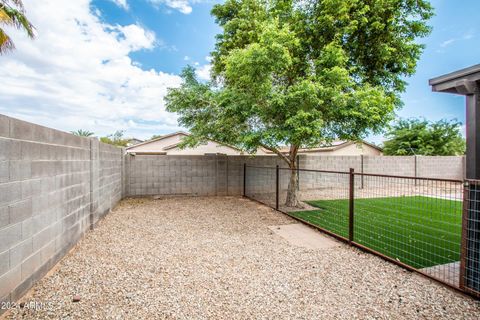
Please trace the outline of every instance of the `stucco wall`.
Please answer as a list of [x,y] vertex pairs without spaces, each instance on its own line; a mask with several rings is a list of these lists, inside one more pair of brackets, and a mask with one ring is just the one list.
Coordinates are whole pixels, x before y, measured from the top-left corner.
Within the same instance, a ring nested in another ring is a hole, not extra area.
[[205,144],[201,144],[194,148],[189,148],[181,149],[177,147],[166,151],[168,155],[204,155],[208,153],[219,153],[229,155],[239,155],[240,151],[220,144],[212,141],[210,141]]
[[[325,155],[331,155],[340,156],[351,155],[349,156],[356,155],[377,156],[381,156],[382,152],[381,151],[366,144],[362,143],[363,144],[351,144],[345,147],[332,151]],[[318,154],[316,155],[320,155],[322,154]]]
[[[217,153],[229,155],[239,155],[242,153],[235,148],[229,147],[213,141],[208,141],[207,143],[201,144],[193,148],[189,147],[182,149],[178,147],[168,148],[180,142],[185,135],[181,134],[177,134],[175,135],[158,140],[135,146],[128,148],[126,152],[133,153],[131,152],[146,153],[160,153],[164,152],[168,155],[201,155]],[[261,149],[258,154],[264,153]]]
[[165,147],[167,147],[176,144],[180,142],[183,135],[172,135],[174,136],[166,137],[164,138],[159,140],[153,141],[146,143],[144,143],[127,148],[127,152],[163,152]]

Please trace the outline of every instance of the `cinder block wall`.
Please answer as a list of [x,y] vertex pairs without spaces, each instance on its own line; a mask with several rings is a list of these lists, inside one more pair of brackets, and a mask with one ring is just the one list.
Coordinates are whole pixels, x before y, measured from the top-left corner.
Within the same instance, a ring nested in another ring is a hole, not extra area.
[[[126,155],[126,172],[125,176],[126,184],[126,194],[132,196],[155,195],[239,195],[243,194],[243,163],[250,166],[275,168],[276,164],[281,168],[287,168],[286,163],[276,155],[262,156],[202,156]],[[463,179],[464,157],[415,157],[363,156],[333,156],[299,155],[299,166],[303,169],[328,170],[333,171],[348,172],[351,167],[357,172],[391,175]],[[305,190],[329,187],[345,187],[348,183],[348,176],[335,173],[306,172],[302,171],[299,174],[299,185],[301,190]],[[269,169],[248,168],[247,175],[247,189],[251,192],[257,194],[275,192],[275,169]],[[285,190],[288,185],[290,174],[289,170],[280,170],[280,190]],[[356,179],[356,184],[361,185],[361,179]],[[364,179],[364,185],[368,184],[369,179]]]
[[[173,156],[151,155],[138,155],[136,156],[126,155],[127,179],[126,194],[132,196],[157,195],[211,195],[224,194],[225,188],[222,183],[226,183],[226,170],[221,167],[227,166],[225,157],[211,156]],[[216,170],[220,166],[221,170]]]
[[124,151],[120,148],[103,143],[99,143],[98,169],[93,172],[98,175],[98,182],[94,183],[93,193],[97,195],[93,198],[99,206],[93,209],[93,223],[95,223],[102,217],[122,199],[123,195],[123,167],[124,163],[123,158]]
[[[277,164],[282,168],[287,168],[286,163],[276,155],[260,156],[256,157],[246,156],[228,156],[228,195],[243,195],[243,178],[244,162],[251,166],[268,167],[276,167]],[[247,174],[249,186],[248,186],[250,190],[255,190],[255,193],[271,192],[272,184],[274,187],[275,179],[275,170],[265,170],[249,168]]]
[[[157,195],[241,195],[243,191],[243,162],[253,166],[274,167],[278,164],[282,167],[286,166],[284,162],[276,156],[261,156],[257,157],[245,156],[228,156],[219,155],[197,156],[134,155],[127,155],[125,160],[127,173],[126,178],[126,194],[130,196]],[[263,183],[267,187],[270,183],[263,177],[255,176],[256,182],[251,185]]]
[[441,157],[435,156],[417,156],[417,176],[420,177],[441,178],[448,179],[458,179],[462,180],[465,176],[465,157],[451,156],[445,156]]
[[20,297],[58,261],[78,241],[93,222],[115,205],[122,195],[122,150],[99,142],[93,139],[78,137],[70,134],[0,115],[0,301],[15,301]]
[[370,173],[390,175],[409,176],[415,176],[415,156],[383,156],[379,157],[373,156],[363,156],[363,173]]

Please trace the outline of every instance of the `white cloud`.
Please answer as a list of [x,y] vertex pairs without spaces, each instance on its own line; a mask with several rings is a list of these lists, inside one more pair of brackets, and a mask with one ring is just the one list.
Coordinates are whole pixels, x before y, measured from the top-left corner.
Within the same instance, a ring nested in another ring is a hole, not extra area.
[[147,137],[154,133],[178,130],[176,115],[166,112],[163,100],[168,88],[179,86],[182,80],[178,76],[154,70],[144,70],[127,55],[133,51],[153,49],[157,42],[154,33],[134,24],[123,26],[104,24],[89,8],[90,0],[65,1],[61,0],[24,0],[28,15],[37,29],[38,37],[34,40],[30,40],[22,33],[9,29],[18,50],[0,57],[0,78],[2,82],[0,89],[0,113],[63,130],[87,129],[101,135],[121,129],[127,129],[127,134]]
[[473,29],[466,31],[464,34],[458,37],[451,38],[444,41],[440,44],[440,47],[444,48],[449,46],[455,43],[455,42],[462,41],[462,40],[467,41],[473,38],[474,38],[474,34],[475,34]]
[[185,56],[184,59],[185,61],[189,61],[190,59],[190,57],[189,56]]
[[447,39],[449,40],[444,41],[439,45],[442,47],[446,47],[454,43],[457,39],[453,38],[451,39]]
[[195,72],[198,78],[202,80],[210,80],[210,76],[211,66],[210,64],[207,64],[197,68]]
[[189,14],[192,12],[192,8],[191,4],[198,2],[199,1],[191,0],[147,0],[151,3],[157,7],[158,7],[162,4],[167,6],[168,7],[179,11],[184,14]]
[[113,2],[120,7],[126,10],[128,10],[128,5],[127,0],[109,0]]

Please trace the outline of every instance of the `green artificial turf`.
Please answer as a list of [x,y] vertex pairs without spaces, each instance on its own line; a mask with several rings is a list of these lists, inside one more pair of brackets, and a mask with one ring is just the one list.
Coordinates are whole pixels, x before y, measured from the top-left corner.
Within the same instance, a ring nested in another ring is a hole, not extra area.
[[[456,261],[460,259],[461,224],[462,202],[418,196],[404,197],[375,198],[365,199],[355,199],[354,206],[354,241],[416,268],[423,268]],[[348,221],[349,203],[348,199],[339,199],[337,200],[319,200],[306,202],[319,209],[317,210],[292,212],[293,215],[344,237],[348,239]]]

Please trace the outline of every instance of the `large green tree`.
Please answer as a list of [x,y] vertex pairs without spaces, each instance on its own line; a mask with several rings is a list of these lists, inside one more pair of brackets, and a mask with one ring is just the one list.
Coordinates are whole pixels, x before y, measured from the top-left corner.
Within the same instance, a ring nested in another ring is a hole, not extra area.
[[416,155],[443,156],[464,155],[465,151],[465,141],[460,133],[461,123],[456,121],[441,120],[433,123],[423,119],[403,119],[398,121],[386,135],[388,140],[384,143],[384,147],[383,151],[385,155]]
[[[12,26],[18,29],[24,30],[30,38],[34,38],[34,28],[25,15],[25,10],[23,4],[21,0],[0,0],[0,25]],[[10,36],[6,33],[4,29],[0,27],[0,54],[4,54],[6,52],[15,48],[15,46]]]
[[[216,46],[212,54],[212,80],[207,83],[197,80],[194,68],[188,67],[182,72],[183,82],[180,88],[171,89],[166,98],[167,110],[179,113],[179,123],[190,129],[192,135],[185,139],[185,144],[195,145],[208,138],[232,145],[253,153],[260,147],[270,150],[283,159],[292,170],[287,195],[286,206],[299,206],[297,195],[296,159],[298,148],[314,146],[336,138],[356,140],[370,133],[378,133],[393,118],[395,109],[401,106],[399,95],[405,88],[405,77],[413,74],[423,47],[416,39],[427,35],[431,29],[425,23],[433,13],[429,1],[417,0],[228,0],[223,4],[215,5],[212,12],[223,32],[217,36]],[[279,151],[282,145],[289,145],[289,153]]]

